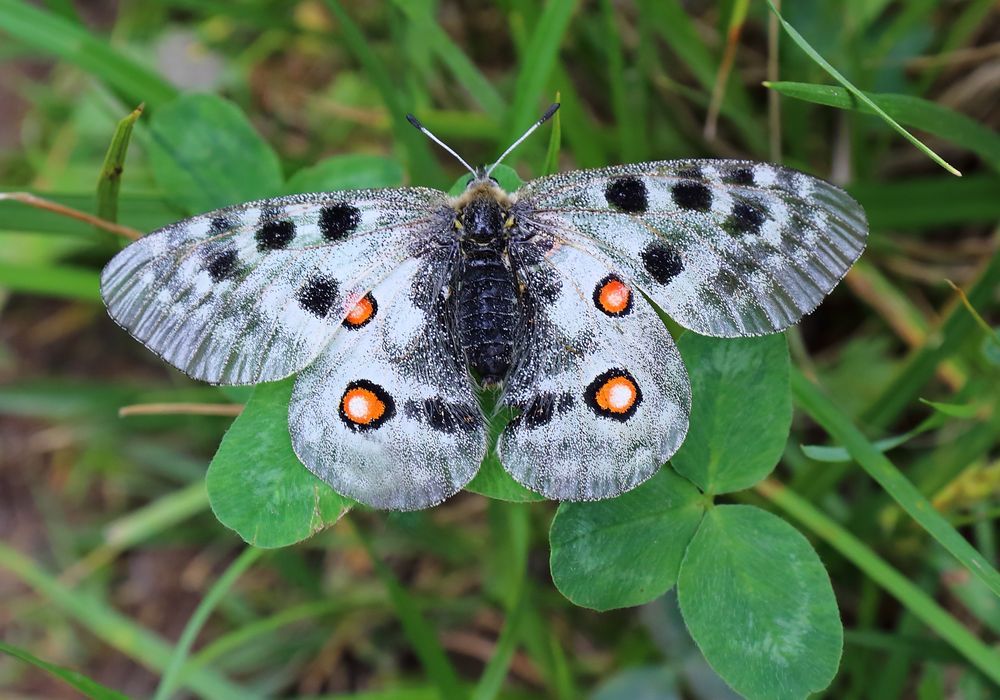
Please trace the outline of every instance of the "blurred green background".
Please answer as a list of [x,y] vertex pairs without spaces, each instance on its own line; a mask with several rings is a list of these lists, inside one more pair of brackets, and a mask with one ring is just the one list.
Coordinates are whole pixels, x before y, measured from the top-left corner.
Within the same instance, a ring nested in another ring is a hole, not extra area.
[[[276,154],[273,190],[320,182],[350,186],[362,165],[367,179],[447,188],[463,170],[403,120],[410,111],[472,163],[489,162],[559,95],[560,170],[693,155],[780,161],[845,186],[867,210],[872,230],[865,258],[817,312],[788,334],[794,360],[872,440],[897,436],[890,458],[995,567],[1000,512],[1000,343],[988,328],[1000,322],[1000,136],[1000,13],[992,0],[817,0],[785,3],[784,16],[818,53],[964,176],[951,175],[850,95],[778,25],[762,1],[601,0],[392,2],[157,0],[0,0],[0,192],[29,191],[88,212],[98,211],[98,178],[118,121],[144,102],[126,161],[116,213],[121,224],[146,232],[195,211],[155,152],[157,120],[181,94],[210,91],[231,101]],[[98,300],[98,271],[120,245],[106,231],[16,202],[0,202],[0,640],[135,697],[153,696],[189,619],[225,571],[243,574],[221,594],[176,682],[180,692],[202,697],[432,698],[450,675],[470,696],[522,698],[719,698],[731,695],[690,642],[670,594],[644,607],[600,614],[570,605],[549,579],[547,534],[555,503],[524,504],[526,531],[513,537],[509,515],[495,502],[467,492],[430,511],[401,515],[354,514],[299,545],[240,560],[243,542],[209,512],[203,474],[231,418],[179,415],[118,418],[120,406],[154,402],[225,402],[232,398],[172,371],[113,325]],[[831,442],[809,419],[799,414],[776,478],[821,520],[797,522],[829,568],[847,632],[843,664],[827,696],[841,698],[989,698],[1000,692],[922,617],[919,601],[900,602],[885,592],[888,575],[861,571],[825,523],[840,524],[940,605],[954,623],[995,650],[1000,628],[998,598],[951,558],[852,461],[801,446]],[[0,698],[78,698],[78,693],[38,667],[0,655]],[[527,546],[528,587],[514,642],[501,636],[512,537]],[[236,183],[241,163],[203,162],[205,209],[251,197]],[[507,161],[525,180],[543,173],[549,137],[542,131]],[[782,500],[765,488],[736,497],[783,513]],[[976,318],[945,280],[965,290]],[[431,629],[441,645],[419,641]]]

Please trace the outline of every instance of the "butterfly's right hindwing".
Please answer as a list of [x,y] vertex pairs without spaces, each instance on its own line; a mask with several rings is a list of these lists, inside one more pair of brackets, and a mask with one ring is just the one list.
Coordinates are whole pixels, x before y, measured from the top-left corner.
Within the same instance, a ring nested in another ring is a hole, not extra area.
[[165,227],[128,246],[108,263],[102,274],[101,293],[114,320],[161,357],[194,378],[218,384],[250,384],[281,379],[305,367],[327,345],[357,300],[441,231],[440,216],[447,204],[444,194],[430,189],[409,188],[298,195],[254,202],[212,212]]
[[306,466],[340,493],[377,509],[412,510],[435,505],[460,490],[476,474],[487,447],[486,429],[464,362],[449,326],[442,289],[450,282],[453,251],[442,247],[420,259],[408,259],[370,293],[360,313],[346,317],[345,328],[297,378],[290,406],[289,424],[294,450]]
[[670,334],[649,303],[627,282],[622,270],[609,267],[587,251],[540,231],[532,240],[510,246],[522,286],[524,321],[513,368],[507,378],[502,403],[521,412],[500,435],[499,449],[502,466],[522,485],[557,500],[595,500],[616,496],[646,481],[677,449],[686,434],[690,409],[690,388],[684,365]]

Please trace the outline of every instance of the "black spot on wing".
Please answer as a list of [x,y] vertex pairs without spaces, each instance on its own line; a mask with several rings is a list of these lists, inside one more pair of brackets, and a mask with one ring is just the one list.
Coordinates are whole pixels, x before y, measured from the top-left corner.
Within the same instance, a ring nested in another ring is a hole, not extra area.
[[690,181],[683,181],[674,185],[671,190],[672,198],[677,206],[688,210],[703,211],[707,211],[711,208],[712,196],[710,189],[704,184],[700,182]]
[[318,276],[308,280],[297,292],[297,299],[300,307],[319,318],[325,318],[336,300],[338,292],[338,284],[334,279]]
[[219,217],[213,217],[210,222],[209,235],[218,235],[235,227],[232,221],[225,217]]
[[360,211],[355,207],[346,203],[338,203],[324,207],[321,211],[319,219],[319,226],[324,239],[330,243],[344,238],[357,227],[361,219]]
[[723,182],[736,185],[751,186],[755,184],[754,174],[752,169],[748,167],[740,167],[729,171],[723,175]]
[[676,175],[679,177],[692,180],[699,180],[703,179],[704,175],[700,167],[696,166],[686,166],[676,171]]
[[644,266],[654,280],[661,284],[667,284],[675,277],[683,271],[684,267],[682,259],[678,251],[671,245],[661,242],[655,242],[650,244],[642,251],[641,256]]
[[605,189],[605,197],[608,203],[623,211],[630,213],[641,213],[646,211],[648,207],[648,195],[645,184],[640,178],[633,176],[623,176],[610,181]]
[[296,231],[295,225],[290,219],[280,219],[280,210],[265,210],[262,215],[259,229],[255,233],[258,251],[279,250],[286,248],[294,239]]
[[535,429],[550,423],[553,417],[564,413],[570,410],[575,402],[572,393],[564,392],[557,396],[549,392],[543,392],[533,397],[525,404],[519,407],[521,412],[510,424],[510,429],[514,430],[521,426],[527,429]]
[[761,206],[745,201],[737,201],[723,225],[726,231],[733,235],[748,234],[759,234],[763,225],[767,219],[765,211]]
[[232,248],[226,248],[214,254],[209,260],[206,266],[209,275],[212,281],[217,283],[235,276],[238,270],[239,264],[239,259],[236,250]]
[[477,408],[473,406],[446,401],[438,396],[420,401],[408,400],[405,405],[404,411],[407,416],[437,431],[451,434],[460,430],[465,431],[475,430],[480,423],[480,417]]

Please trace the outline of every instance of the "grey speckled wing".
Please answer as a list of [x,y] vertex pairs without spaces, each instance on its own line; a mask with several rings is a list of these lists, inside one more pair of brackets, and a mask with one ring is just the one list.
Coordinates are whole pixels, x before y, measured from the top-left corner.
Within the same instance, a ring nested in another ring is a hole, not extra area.
[[864,250],[868,227],[862,208],[844,191],[819,179],[775,165],[743,161],[689,160],[645,163],[554,175],[531,181],[517,193],[519,211],[531,226],[549,232],[601,258],[609,267],[616,267],[678,323],[701,334],[727,337],[765,334],[783,330],[817,307]]
[[438,217],[448,201],[443,193],[429,189],[411,188],[297,195],[248,203],[198,216],[160,229],[129,245],[109,262],[102,274],[101,293],[114,320],[163,359],[194,378],[218,384],[250,384],[281,379],[303,368],[323,350],[357,301],[404,260],[420,253],[420,248],[441,229]]
[[476,474],[487,448],[486,427],[461,356],[445,318],[443,288],[451,276],[453,249],[441,247],[419,259],[408,259],[368,294],[358,313],[345,318],[345,328],[297,378],[290,405],[289,424],[293,447],[305,466],[340,493],[378,509],[411,510],[433,506],[459,491]]
[[562,239],[542,227],[529,240],[511,244],[512,263],[523,287],[524,317],[514,365],[505,385],[502,403],[519,409],[519,415],[503,431],[498,446],[502,465],[521,484],[548,497],[561,500],[593,500],[613,497],[635,487],[651,476],[677,450],[686,434],[690,409],[690,389],[686,370],[671,336],[647,300],[632,287],[620,265],[609,265],[591,255],[590,249]]

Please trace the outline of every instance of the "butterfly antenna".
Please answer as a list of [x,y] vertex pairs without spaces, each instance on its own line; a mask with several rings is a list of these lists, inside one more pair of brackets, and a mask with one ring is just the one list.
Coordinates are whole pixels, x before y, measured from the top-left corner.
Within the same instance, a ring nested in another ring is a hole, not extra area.
[[509,146],[491,167],[487,170],[485,175],[488,177],[497,166],[519,145],[539,127],[555,114],[560,107],[560,103],[553,103],[537,121],[519,138],[510,146]]
[[476,177],[476,172],[458,153],[438,138],[418,121],[416,117],[411,114],[406,114],[407,121],[426,136],[436,143],[453,156]]

